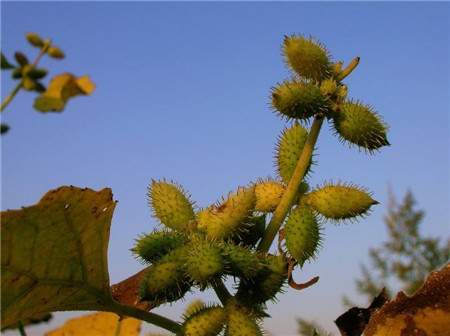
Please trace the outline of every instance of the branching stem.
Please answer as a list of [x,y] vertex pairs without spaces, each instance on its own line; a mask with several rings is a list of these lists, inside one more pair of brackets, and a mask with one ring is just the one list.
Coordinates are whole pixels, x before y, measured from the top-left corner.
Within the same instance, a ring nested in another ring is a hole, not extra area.
[[218,280],[215,284],[214,282],[214,290],[217,296],[223,305],[225,306],[228,299],[232,297],[228,290],[225,286],[222,280]]
[[261,241],[258,246],[257,250],[266,254],[269,250],[271,245],[283,222],[294,202],[298,193],[299,187],[305,175],[312,156],[313,151],[324,119],[322,116],[316,116],[311,128],[306,142],[296,167],[289,183],[272,217]]
[[352,60],[348,66],[336,77],[336,81],[339,82],[343,80],[346,77],[356,68],[359,63],[360,59],[360,57],[356,57],[356,58]]
[[[7,95],[7,96],[2,103],[0,110],[0,113],[3,112],[6,107],[12,100],[22,87],[23,81],[23,77],[22,79],[12,91],[11,93]],[[38,56],[36,58],[32,64],[32,67],[36,67],[38,63],[45,53],[50,45],[51,41],[52,40],[48,39],[46,40],[45,40],[43,45]]]
[[91,307],[97,311],[107,311],[115,313],[119,315],[123,315],[135,318],[157,326],[176,334],[180,330],[181,326],[180,324],[170,319],[160,315],[133,307],[118,303],[119,302],[113,302],[115,303],[97,307]]

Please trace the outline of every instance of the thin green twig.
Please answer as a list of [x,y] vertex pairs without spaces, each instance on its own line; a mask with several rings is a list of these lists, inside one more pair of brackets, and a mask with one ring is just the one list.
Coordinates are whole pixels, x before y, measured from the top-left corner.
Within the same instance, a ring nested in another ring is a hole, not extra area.
[[313,151],[324,119],[322,116],[317,116],[312,125],[308,137],[290,181],[271,219],[262,239],[258,245],[257,250],[264,253],[267,253],[286,216],[294,203],[301,183],[305,175],[312,156]]
[[[0,113],[3,112],[6,107],[12,100],[20,90],[22,88],[23,80],[24,82],[23,77],[21,80],[12,91],[11,93],[7,95],[7,96],[2,103],[0,110]],[[51,43],[51,39],[46,39],[48,40],[45,40],[39,54],[31,65],[33,68],[37,66],[38,63],[45,53],[49,47]]]

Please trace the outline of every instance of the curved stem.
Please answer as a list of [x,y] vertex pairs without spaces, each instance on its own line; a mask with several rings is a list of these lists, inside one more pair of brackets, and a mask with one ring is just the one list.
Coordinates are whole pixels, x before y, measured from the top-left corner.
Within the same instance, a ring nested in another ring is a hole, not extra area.
[[303,149],[296,167],[289,183],[274,213],[262,239],[258,245],[257,250],[264,253],[268,252],[272,243],[282,224],[285,218],[293,204],[297,196],[299,187],[306,173],[307,168],[310,162],[312,155],[323,121],[323,116],[317,116],[314,121],[311,127],[307,140]]
[[227,301],[232,297],[228,290],[225,286],[222,280],[218,280],[214,285],[213,287],[216,294],[219,299],[224,306],[225,306]]
[[129,306],[115,302],[111,305],[103,306],[97,310],[113,312],[120,315],[127,315],[125,316],[136,318],[155,325],[176,334],[182,326],[179,323],[160,315]]
[[360,57],[355,57],[357,58],[353,59],[351,63],[336,77],[336,81],[339,82],[349,75],[356,67],[359,63],[360,59]]

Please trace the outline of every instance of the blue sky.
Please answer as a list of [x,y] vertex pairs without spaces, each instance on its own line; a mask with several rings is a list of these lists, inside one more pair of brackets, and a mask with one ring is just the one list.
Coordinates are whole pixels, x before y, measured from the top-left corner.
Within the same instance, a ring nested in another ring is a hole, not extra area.
[[[34,94],[22,91],[1,116],[12,129],[2,140],[2,209],[13,209],[36,203],[47,190],[66,184],[97,189],[110,186],[118,202],[112,223],[109,256],[111,283],[117,282],[141,269],[129,251],[138,233],[151,231],[156,224],[147,206],[146,189],[151,179],[173,179],[189,191],[199,206],[207,206],[238,186],[275,173],[273,162],[274,144],[284,124],[269,108],[270,87],[290,76],[279,54],[283,36],[294,33],[314,36],[327,46],[336,61],[350,62],[356,55],[361,57],[360,65],[345,81],[349,86],[349,96],[372,105],[390,126],[388,138],[392,145],[371,156],[341,144],[325,124],[317,144],[318,162],[310,181],[313,186],[331,180],[352,182],[369,188],[380,203],[366,220],[343,226],[326,225],[324,247],[317,260],[295,274],[299,281],[318,275],[322,278],[314,287],[301,292],[287,291],[269,311],[273,318],[266,321],[265,328],[276,335],[294,335],[296,331],[295,317],[315,318],[336,333],[332,321],[342,312],[341,295],[346,293],[357,300],[352,280],[360,274],[358,264],[367,260],[367,248],[379,245],[386,236],[382,220],[387,208],[387,191],[390,184],[399,199],[410,188],[426,215],[422,228],[424,233],[445,238],[449,231],[449,2],[5,2],[1,3],[1,50],[10,60],[15,50],[22,50],[33,60],[37,52],[23,39],[26,32],[33,31],[51,39],[66,52],[67,58],[61,61],[45,58],[39,63],[53,75],[68,71],[78,76],[88,74],[97,87],[92,96],[74,98],[62,114],[40,114],[32,109]],[[15,84],[7,72],[2,72],[2,101]],[[156,310],[176,318],[187,302]],[[69,314],[59,314],[53,325],[61,324]],[[30,329],[30,336],[48,328]],[[206,300],[214,300],[213,294],[206,294]]]

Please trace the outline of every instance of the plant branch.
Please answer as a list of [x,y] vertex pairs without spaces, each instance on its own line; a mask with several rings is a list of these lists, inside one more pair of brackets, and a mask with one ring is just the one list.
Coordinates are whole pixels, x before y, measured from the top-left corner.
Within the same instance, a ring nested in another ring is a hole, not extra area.
[[23,83],[23,79],[22,79],[13,90],[4,100],[2,103],[0,111],[1,113],[11,101],[21,88]]
[[214,283],[213,287],[216,294],[219,299],[224,306],[225,306],[227,301],[232,297],[228,290],[225,286],[222,280],[219,279],[219,280]]
[[[21,80],[13,90],[5,99],[2,103],[0,111],[0,114],[12,100],[22,87],[23,81],[23,77]],[[45,53],[50,45],[51,41],[52,40],[48,39],[46,40],[45,40],[43,45],[38,56],[36,58],[32,64],[33,68],[37,66],[38,63]]]
[[360,59],[360,57],[356,57],[356,58],[352,60],[348,66],[336,77],[336,81],[339,82],[343,80],[346,77],[356,68],[359,63]]
[[295,200],[297,196],[300,185],[304,177],[311,159],[312,155],[324,118],[321,116],[316,116],[309,133],[307,140],[303,149],[296,167],[289,183],[273,215],[261,241],[258,246],[257,250],[264,253],[268,252],[272,243],[284,220]]
[[125,316],[136,318],[141,320],[155,325],[176,334],[180,330],[181,326],[179,323],[160,315],[129,306],[115,302],[113,304],[99,307],[101,308],[96,310],[113,312],[119,315],[127,315]]

